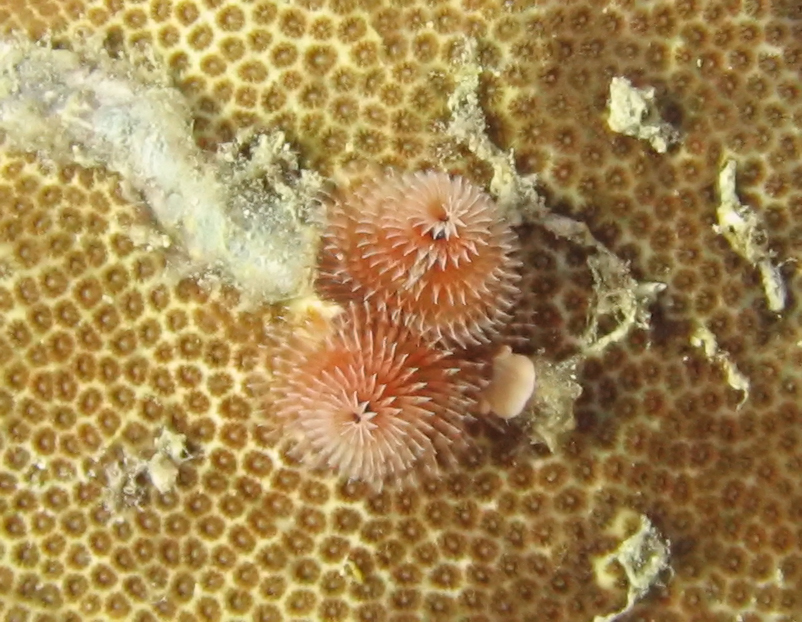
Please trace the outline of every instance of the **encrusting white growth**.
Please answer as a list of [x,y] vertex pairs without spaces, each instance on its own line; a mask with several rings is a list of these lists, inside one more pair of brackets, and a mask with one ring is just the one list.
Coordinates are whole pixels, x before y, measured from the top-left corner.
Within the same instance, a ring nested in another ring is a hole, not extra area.
[[[494,174],[489,185],[490,193],[495,197],[497,204],[512,225],[519,225],[525,217],[532,217],[546,210],[543,198],[536,190],[537,177],[533,174],[522,176],[517,173],[513,151],[503,151],[491,141],[487,133],[485,114],[480,103],[479,86],[482,69],[478,61],[477,40],[465,37],[456,69],[457,83],[447,103],[451,114],[447,127],[442,128],[446,134],[465,146],[480,159],[490,165]],[[440,160],[448,160],[448,153],[440,152]]]
[[657,153],[665,153],[670,145],[676,143],[679,139],[678,131],[660,118],[655,106],[655,89],[651,87],[642,89],[635,88],[628,79],[620,77],[613,77],[610,84],[608,125],[612,131],[647,141]]
[[633,510],[626,509],[619,512],[605,531],[612,537],[619,539],[623,538],[619,546],[613,551],[593,560],[594,571],[598,584],[603,588],[611,589],[622,580],[617,572],[609,572],[610,562],[616,562],[625,572],[628,585],[627,603],[619,610],[610,614],[595,616],[593,622],[612,622],[627,612],[656,585],[660,582],[662,576],[670,575],[672,571],[670,564],[671,558],[670,541],[660,533],[646,515],[637,515]]
[[749,378],[742,373],[732,360],[730,354],[719,347],[716,337],[707,327],[699,325],[690,336],[690,342],[692,346],[702,349],[707,359],[716,363],[720,366],[726,377],[727,383],[730,387],[742,393],[742,397],[737,408],[741,408],[748,398],[751,384]]
[[760,273],[769,309],[774,312],[780,312],[785,308],[787,297],[786,287],[778,267],[772,263],[773,253],[768,249],[767,236],[757,216],[751,209],[740,202],[736,192],[736,162],[729,159],[719,174],[719,185],[720,203],[716,212],[718,224],[714,226],[714,230],[725,237],[733,249],[751,264],[757,267]]
[[513,353],[509,346],[505,346],[493,357],[491,381],[482,394],[479,406],[480,414],[487,414],[491,412],[503,419],[512,419],[522,412],[535,391],[536,383],[535,367],[531,359],[523,355]]
[[[193,141],[191,116],[179,92],[126,60],[114,60],[101,52],[81,54],[14,40],[0,41],[0,128],[4,129],[14,148],[35,152],[58,163],[75,162],[85,166],[102,166],[121,175],[125,183],[143,196],[159,224],[181,248],[194,268],[218,268],[246,292],[268,302],[295,297],[309,285],[316,258],[317,234],[306,218],[322,181],[314,174],[300,170],[279,133],[256,144],[250,162],[229,152],[213,155],[202,152]],[[282,171],[271,174],[270,165]]]

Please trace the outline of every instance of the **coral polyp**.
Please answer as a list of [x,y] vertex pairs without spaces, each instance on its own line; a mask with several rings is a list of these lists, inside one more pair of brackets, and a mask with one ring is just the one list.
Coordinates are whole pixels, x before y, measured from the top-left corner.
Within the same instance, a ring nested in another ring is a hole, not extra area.
[[300,339],[287,346],[271,381],[268,398],[278,427],[296,442],[292,453],[312,467],[331,469],[350,479],[363,481],[378,489],[390,478],[405,478],[415,470],[436,471],[439,462],[448,461],[462,442],[464,420],[474,401],[475,390],[461,363],[447,352],[432,345],[402,322],[393,321],[383,312],[377,312],[364,305],[352,305],[334,320],[330,335],[318,340]]
[[355,297],[370,300],[375,306],[404,314],[416,330],[461,346],[487,342],[504,320],[516,296],[515,236],[491,198],[467,180],[438,172],[420,172],[408,174],[390,173],[352,188],[346,186],[329,207],[329,228],[324,245],[324,289],[340,284]]

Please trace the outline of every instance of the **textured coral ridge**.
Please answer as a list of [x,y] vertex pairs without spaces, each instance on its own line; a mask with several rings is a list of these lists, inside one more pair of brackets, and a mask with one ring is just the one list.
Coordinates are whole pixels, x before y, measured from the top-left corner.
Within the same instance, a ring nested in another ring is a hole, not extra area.
[[328,209],[328,231],[323,244],[323,283],[334,283],[335,295],[342,289],[350,299],[367,300],[376,307],[402,313],[418,332],[428,334],[430,338],[464,346],[487,342],[510,317],[508,312],[518,294],[516,264],[512,256],[517,244],[515,236],[491,198],[465,179],[437,172],[398,174],[391,172],[342,190]]
[[[95,4],[5,1],[0,16],[5,28],[41,37],[49,25],[101,34],[112,51],[143,42],[163,57],[193,105],[201,138],[212,143],[231,138],[236,128],[258,122],[284,127],[318,170],[333,170],[360,156],[409,171],[460,153],[436,129],[458,75],[451,63],[463,34],[475,36],[483,68],[481,97],[496,144],[514,148],[520,172],[538,171],[555,205],[588,223],[594,235],[631,264],[635,277],[667,283],[655,306],[651,332],[637,331],[582,367],[578,425],[554,455],[532,455],[514,434],[475,443],[457,471],[412,488],[369,495],[365,488],[302,469],[256,425],[247,388],[270,359],[262,325],[268,311],[245,309],[235,293],[171,281],[156,241],[108,176],[3,153],[0,198],[3,280],[0,289],[0,453],[0,616],[11,621],[145,620],[587,620],[619,611],[627,603],[626,579],[616,564],[601,568],[635,527],[617,518],[644,513],[669,541],[671,573],[620,620],[790,622],[802,617],[800,386],[800,320],[795,269],[800,243],[800,19],[797,3],[692,1],[658,3],[526,2],[285,3],[155,2]],[[568,357],[583,332],[593,283],[584,252],[536,227],[525,229],[522,315],[535,323],[528,342],[547,356]],[[712,228],[718,202],[714,191],[724,153],[736,160],[736,192],[763,220],[791,296],[781,315],[768,313],[758,274]],[[638,87],[654,86],[663,118],[680,128],[680,143],[661,156],[635,139],[609,133],[604,117],[611,77],[626,76]],[[178,468],[172,487],[159,493],[139,464],[152,464],[163,430],[185,437],[185,451],[162,454]],[[690,344],[699,324],[715,337],[714,356]],[[488,168],[467,158],[462,168],[473,181],[485,181]],[[749,379],[748,394],[728,386],[728,365]]]
[[465,422],[476,392],[471,366],[454,357],[400,321],[368,305],[353,304],[337,316],[330,333],[318,340],[311,337],[291,338],[281,349],[282,354],[268,385],[268,414],[277,418],[285,436],[298,442],[292,451],[302,460],[316,467],[328,468],[349,479],[363,481],[376,490],[391,479],[396,483],[406,480],[414,472],[437,473],[438,463],[449,462],[455,450],[464,447]]

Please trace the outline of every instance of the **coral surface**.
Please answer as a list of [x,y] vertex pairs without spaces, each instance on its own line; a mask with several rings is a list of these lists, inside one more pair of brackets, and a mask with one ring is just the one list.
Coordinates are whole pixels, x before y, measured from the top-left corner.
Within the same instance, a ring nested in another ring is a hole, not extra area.
[[[111,56],[160,65],[186,100],[199,146],[210,153],[247,128],[283,131],[305,168],[334,180],[358,159],[408,172],[426,167],[460,173],[497,195],[534,173],[548,208],[517,226],[524,268],[514,324],[505,336],[515,351],[534,356],[540,398],[531,412],[490,430],[478,425],[457,468],[413,486],[371,490],[304,467],[262,424],[250,387],[270,379],[276,314],[290,323],[325,316],[325,309],[305,299],[281,309],[258,305],[229,285],[184,278],[159,229],[113,171],[61,163],[2,144],[0,181],[0,618],[4,622],[306,620],[518,622],[613,620],[788,622],[802,620],[802,377],[798,263],[802,240],[802,6],[795,0],[560,1],[556,0],[327,0],[228,2],[224,0],[0,0],[2,31],[56,48],[103,47]],[[609,128],[610,85],[624,78],[648,105],[652,123],[677,132],[661,154],[647,141]],[[537,418],[548,407],[564,415],[556,432]],[[487,154],[512,155],[508,170]]]

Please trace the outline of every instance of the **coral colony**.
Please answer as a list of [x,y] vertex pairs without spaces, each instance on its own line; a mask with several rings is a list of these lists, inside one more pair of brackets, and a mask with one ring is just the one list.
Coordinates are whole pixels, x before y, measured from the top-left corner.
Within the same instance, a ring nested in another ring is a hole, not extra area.
[[0,414],[0,622],[636,622],[799,622],[802,618],[802,532],[799,269],[802,203],[802,12],[792,1],[391,0],[0,0]]

